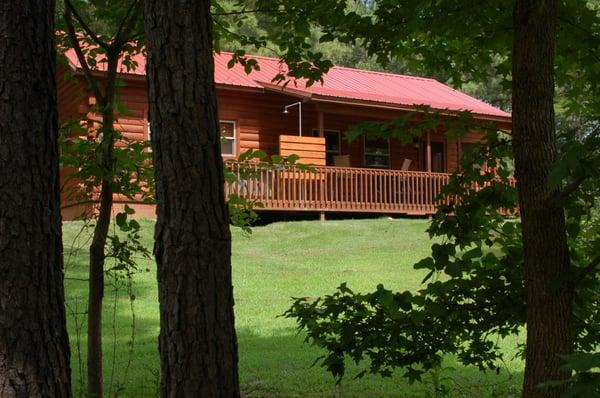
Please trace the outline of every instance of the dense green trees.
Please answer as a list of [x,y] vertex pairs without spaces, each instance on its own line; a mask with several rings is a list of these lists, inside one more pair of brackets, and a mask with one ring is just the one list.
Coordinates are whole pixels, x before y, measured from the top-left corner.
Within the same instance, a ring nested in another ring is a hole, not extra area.
[[[380,351],[370,370],[386,374],[391,366],[418,364],[427,368],[438,362],[440,352],[458,352],[465,363],[491,366],[498,354],[488,334],[517,333],[519,325],[528,325],[524,392],[527,397],[558,396],[560,388],[541,391],[537,386],[544,381],[567,377],[558,355],[570,353],[574,346],[593,348],[587,340],[597,338],[593,325],[597,308],[583,299],[597,291],[595,254],[576,250],[580,229],[572,226],[591,218],[596,199],[598,159],[597,130],[579,131],[587,146],[576,145],[581,152],[558,151],[558,144],[572,142],[573,137],[560,141],[555,131],[555,82],[559,89],[561,104],[571,117],[581,117],[597,127],[600,70],[596,61],[600,17],[591,2],[516,1],[513,7],[503,1],[479,2],[457,2],[375,1],[372,15],[365,17],[344,7],[345,2],[323,5],[317,2],[287,2],[274,16],[277,24],[291,29],[310,20],[320,25],[327,41],[334,37],[351,43],[359,38],[368,51],[382,62],[398,57],[416,70],[441,72],[457,85],[464,80],[482,81],[494,74],[512,85],[513,132],[503,138],[496,136],[488,145],[499,148],[510,145],[514,154],[521,219],[521,224],[503,222],[498,209],[509,207],[514,193],[504,180],[508,164],[489,158],[502,178],[498,181],[494,175],[455,177],[455,184],[447,189],[449,194],[462,194],[461,202],[440,210],[430,232],[450,239],[445,245],[434,245],[431,259],[419,264],[435,275],[443,271],[451,277],[450,281],[430,283],[419,295],[394,295],[382,289],[370,296],[352,295],[344,286],[333,296],[316,303],[297,301],[289,314],[297,317],[313,341],[330,349],[326,365],[338,372],[345,352],[359,359],[381,343],[392,330],[397,334],[394,350]],[[371,327],[358,332],[360,314],[373,317]],[[487,181],[477,193],[464,188],[469,181]],[[411,326],[416,323],[428,330],[436,330],[431,340]],[[348,341],[353,331],[368,340],[355,344]],[[502,256],[481,248],[503,246]],[[493,289],[503,292],[497,300],[490,300]],[[409,368],[409,378],[418,375],[417,368]],[[591,236],[592,246],[597,246],[598,236]],[[428,314],[421,325],[420,316]]]

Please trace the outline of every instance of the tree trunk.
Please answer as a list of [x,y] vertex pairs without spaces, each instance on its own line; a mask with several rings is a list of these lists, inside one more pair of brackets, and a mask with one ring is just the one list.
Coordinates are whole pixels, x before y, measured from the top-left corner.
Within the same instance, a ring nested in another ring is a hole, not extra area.
[[527,294],[527,331],[524,397],[559,397],[561,389],[539,390],[538,385],[546,381],[566,378],[570,374],[560,371],[561,361],[558,355],[570,353],[573,347],[572,290],[566,283],[560,284],[569,270],[569,258],[563,209],[554,204],[555,191],[549,187],[548,175],[557,157],[554,110],[554,53],[558,6],[558,0],[516,0],[514,12],[513,77],[513,137],[515,160],[515,172],[518,184],[524,248],[525,278]]
[[101,188],[99,215],[96,224],[90,248],[89,271],[88,311],[87,372],[88,378],[87,387],[88,397],[103,397],[102,331],[102,315],[104,288],[104,276],[105,248],[111,216],[112,204],[112,190],[109,183],[104,181]]
[[113,197],[113,191],[112,186],[115,160],[114,155],[114,106],[118,63],[120,51],[115,51],[107,55],[107,74],[104,98],[95,98],[101,107],[102,121],[100,146],[102,155],[102,170],[105,174],[102,182],[99,203],[99,212],[90,247],[89,268],[88,324],[87,337],[88,335],[87,370],[88,379],[87,388],[89,397],[103,397],[102,313],[104,290],[104,277],[105,251],[112,213]]
[[155,252],[158,270],[161,332],[159,340],[162,376],[160,393],[164,397],[239,397],[236,335],[235,337],[231,269],[231,241],[228,212],[224,198],[223,162],[221,157],[216,94],[214,81],[210,5],[210,0],[146,0],[145,5],[145,23],[148,46],[148,77],[154,165],[157,199],[157,216]]
[[54,46],[54,2],[50,0],[23,0],[0,2],[0,261],[0,397],[71,397],[69,351],[64,303],[58,157],[58,130],[56,110],[55,57]]

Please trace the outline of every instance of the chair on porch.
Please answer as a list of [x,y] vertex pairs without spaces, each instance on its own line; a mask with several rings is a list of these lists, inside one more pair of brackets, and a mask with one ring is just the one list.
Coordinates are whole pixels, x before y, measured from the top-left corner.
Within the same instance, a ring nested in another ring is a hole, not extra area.
[[401,168],[402,171],[408,171],[412,162],[412,160],[407,158],[406,157],[403,161]]

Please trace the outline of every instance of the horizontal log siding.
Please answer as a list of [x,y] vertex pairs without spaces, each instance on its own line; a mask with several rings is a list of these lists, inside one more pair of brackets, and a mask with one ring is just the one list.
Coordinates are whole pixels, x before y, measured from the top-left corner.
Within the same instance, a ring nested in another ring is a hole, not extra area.
[[70,119],[81,120],[83,116],[87,113],[89,108],[88,103],[88,94],[86,86],[80,78],[71,76],[65,67],[59,66],[57,69],[57,93],[59,121],[61,124],[66,122]]
[[[318,130],[318,111],[324,112],[324,130],[338,130],[342,133],[341,154],[349,154],[351,168],[320,168],[317,176],[304,175],[305,171],[289,174],[284,178],[280,175],[262,175],[263,185],[251,187],[257,191],[276,188],[277,195],[269,199],[268,208],[274,210],[306,210],[382,212],[416,214],[432,214],[435,207],[435,194],[447,178],[446,174],[417,173],[426,168],[423,153],[424,140],[420,140],[418,148],[415,144],[403,145],[395,139],[390,140],[391,170],[377,170],[364,168],[364,148],[362,138],[349,143],[343,137],[349,126],[366,121],[391,120],[402,115],[400,111],[386,110],[335,104],[317,104],[308,102],[303,104],[303,135],[311,135],[313,130]],[[251,148],[264,150],[269,154],[279,154],[279,138],[281,134],[298,135],[298,115],[296,107],[290,109],[288,114],[283,114],[284,106],[299,100],[282,94],[257,90],[240,90],[229,88],[217,88],[220,120],[236,121],[236,154]],[[128,111],[116,117],[115,128],[131,139],[147,139],[147,98],[145,81],[128,80],[123,88],[119,90],[119,99]],[[75,81],[66,81],[59,74],[58,82],[59,116],[63,121],[70,117],[88,119],[88,126],[97,128],[96,115],[89,113],[90,97],[81,78]],[[450,172],[457,168],[459,152],[456,142],[447,141],[443,135],[432,134],[432,140],[444,140],[446,144],[446,168]],[[405,158],[413,160],[408,172],[399,171]],[[466,135],[463,142],[479,141],[479,135],[474,133]],[[63,198],[63,207],[72,206],[72,202]],[[71,208],[68,218],[77,212]]]
[[148,140],[148,134],[147,120],[148,106],[146,88],[145,84],[136,82],[127,82],[125,87],[118,91],[118,100],[124,105],[124,112],[117,114],[114,126],[116,130],[121,132],[125,138],[135,140]]
[[[73,76],[67,68],[63,66],[57,66],[57,104],[59,119],[59,125],[63,125],[71,120],[75,120],[80,122],[84,126],[88,125],[86,118],[89,111],[89,94],[86,86],[83,80],[79,77]],[[60,173],[61,210],[65,219],[72,219],[82,214],[90,211],[91,205],[83,200],[80,193],[81,189],[80,181],[75,180],[68,177],[72,170],[67,168],[61,168]]]

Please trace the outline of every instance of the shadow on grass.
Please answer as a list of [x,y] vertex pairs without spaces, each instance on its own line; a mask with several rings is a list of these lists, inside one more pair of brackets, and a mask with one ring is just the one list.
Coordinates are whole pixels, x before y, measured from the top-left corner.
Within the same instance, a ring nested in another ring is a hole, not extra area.
[[[261,335],[247,329],[242,329],[237,331],[240,354],[240,371],[242,387],[246,398],[287,397],[408,397],[433,397],[435,390],[431,375],[427,375],[422,382],[411,385],[402,376],[403,370],[399,368],[391,378],[384,378],[374,375],[367,375],[359,380],[354,378],[368,363],[362,363],[358,366],[350,361],[346,365],[346,376],[340,385],[336,385],[332,376],[318,364],[312,365],[324,352],[318,348],[303,342],[303,335],[298,335],[294,329],[282,329],[270,335]],[[456,362],[455,358],[449,357],[444,361],[442,369],[438,375],[442,383],[450,388],[450,397],[473,398],[518,396],[523,372],[505,369],[498,374],[491,372],[482,372],[474,367],[466,367]]]
[[[346,377],[340,385],[336,385],[331,375],[318,365],[312,366],[315,359],[324,353],[319,349],[305,344],[301,335],[291,328],[261,333],[245,328],[237,330],[239,350],[240,381],[244,398],[307,397],[312,398],[345,397],[369,398],[382,397],[430,397],[434,389],[431,381],[409,385],[402,376],[403,371],[399,370],[390,378],[368,375],[361,379],[352,379],[363,367],[348,363]],[[136,327],[133,347],[131,332],[131,315],[125,307],[127,300],[120,300],[115,313],[108,301],[104,315],[104,374],[106,396],[137,397],[158,397],[160,378],[157,340],[159,329],[157,308],[155,314],[136,312]],[[521,372],[495,374],[479,372],[476,368],[459,366],[452,358],[448,358],[440,375],[441,381],[450,387],[452,397],[502,397],[517,396],[522,376]],[[75,328],[75,314],[69,313],[69,327],[72,350],[72,370],[75,396],[84,396],[85,376],[85,350],[86,344],[84,315],[78,315],[80,328]]]
[[[158,351],[158,340],[159,324],[158,307],[153,305],[149,309],[147,300],[133,300],[133,313],[136,317],[132,317],[131,302],[126,290],[120,288],[115,302],[114,290],[110,284],[106,285],[103,313],[103,361],[105,397],[158,397],[160,370]],[[71,352],[72,385],[75,397],[85,397],[87,336],[87,282],[70,280],[66,299],[68,324]]]

